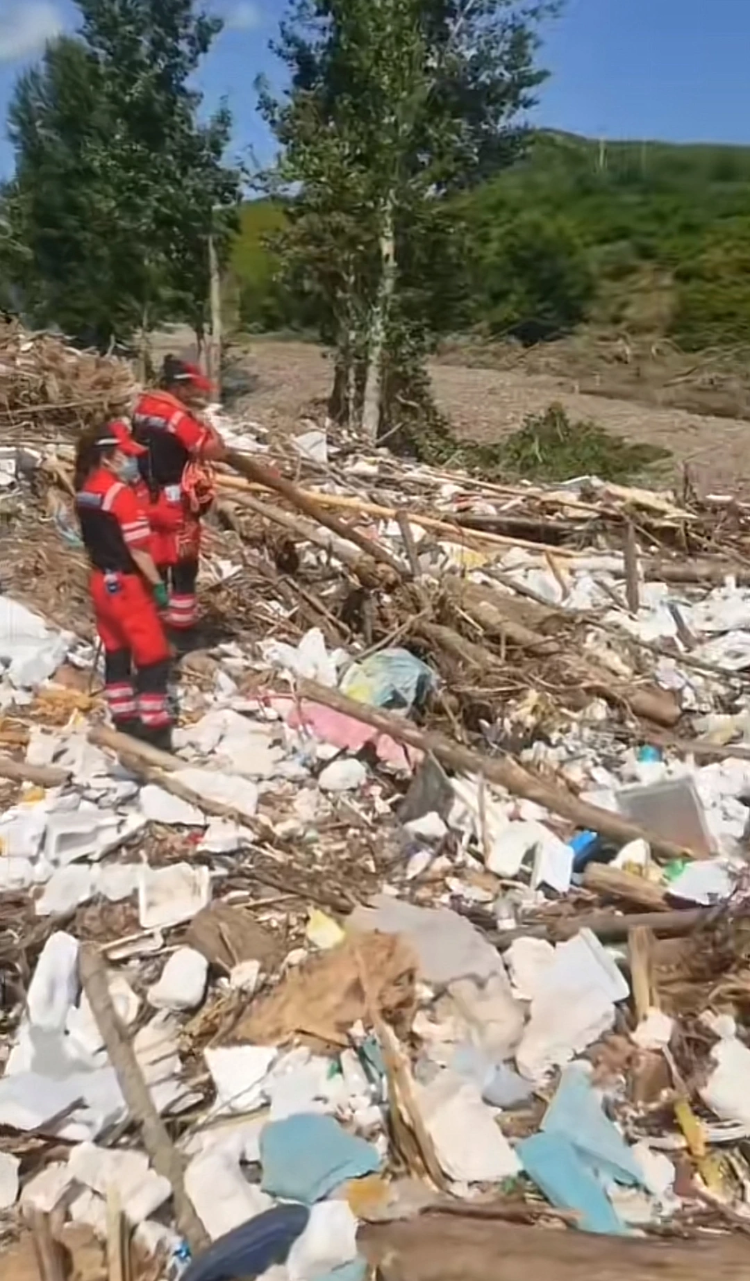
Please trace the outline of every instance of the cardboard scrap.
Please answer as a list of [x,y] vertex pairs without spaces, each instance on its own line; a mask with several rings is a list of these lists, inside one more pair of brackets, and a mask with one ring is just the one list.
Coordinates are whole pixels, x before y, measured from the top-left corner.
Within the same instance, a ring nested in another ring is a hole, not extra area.
[[235,967],[243,962],[253,960],[260,961],[265,970],[272,970],[281,958],[283,947],[270,931],[260,924],[247,912],[240,908],[219,902],[201,910],[192,920],[186,936],[188,945],[202,953],[210,963],[230,973]]
[[[415,1010],[415,980],[418,959],[398,935],[365,934],[348,936],[340,946],[312,959],[289,974],[265,1000],[256,1003],[236,1029],[237,1039],[258,1044],[285,1044],[297,1034],[326,1044],[347,1045],[347,1030],[360,1019],[367,1020],[368,996],[377,1003],[380,1016],[387,1022],[408,1030]],[[372,988],[366,996],[360,975],[363,962]]]

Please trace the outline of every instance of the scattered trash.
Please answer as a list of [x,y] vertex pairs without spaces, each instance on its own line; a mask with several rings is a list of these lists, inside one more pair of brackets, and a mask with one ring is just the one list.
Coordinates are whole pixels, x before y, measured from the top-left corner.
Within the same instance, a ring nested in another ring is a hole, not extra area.
[[[326,426],[283,441],[212,409],[243,462],[273,451],[273,468],[251,482],[217,473],[219,515],[201,564],[205,648],[182,659],[172,695],[177,722],[169,755],[110,734],[68,490],[76,421],[61,405],[54,438],[0,449],[4,539],[0,629],[0,1212],[49,1215],[53,1231],[83,1233],[75,1247],[102,1268],[116,1201],[153,1276],[159,1259],[187,1281],[269,1275],[269,1281],[363,1281],[370,1221],[439,1235],[444,1210],[479,1234],[481,1216],[500,1212],[567,1231],[700,1237],[742,1228],[747,1218],[749,893],[745,853],[750,832],[750,592],[745,563],[750,507],[738,500],[691,500],[579,478],[563,486],[503,485],[398,461]],[[40,372],[47,360],[63,362],[59,386],[96,376],[101,406],[133,383],[119,362],[70,352],[50,336],[23,340],[12,330],[10,390],[26,405],[30,383],[55,398]],[[636,529],[637,609],[622,553]],[[162,1116],[167,1153],[151,1149]]]
[[261,1132],[260,1147],[263,1189],[273,1196],[312,1205],[349,1180],[377,1172],[382,1161],[374,1147],[360,1138],[347,1134],[333,1117],[301,1113],[270,1124]]

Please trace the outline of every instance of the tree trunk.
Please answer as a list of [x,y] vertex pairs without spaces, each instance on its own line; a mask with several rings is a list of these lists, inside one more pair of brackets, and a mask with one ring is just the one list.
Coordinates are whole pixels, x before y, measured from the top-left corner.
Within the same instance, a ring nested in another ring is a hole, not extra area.
[[203,372],[208,373],[206,349],[206,335],[204,323],[201,321],[195,323],[194,330],[196,341],[196,359],[199,366]]
[[366,437],[374,444],[377,440],[380,430],[382,399],[383,365],[384,347],[390,308],[395,286],[396,269],[395,252],[394,209],[393,193],[389,192],[384,204],[380,243],[381,273],[377,297],[371,320],[370,329],[367,372],[365,385],[362,423]]
[[210,355],[210,374],[215,390],[214,394],[218,401],[221,397],[221,378],[222,324],[221,274],[214,235],[210,234],[208,238],[208,246],[210,281],[210,304],[211,326]]
[[146,302],[142,310],[142,318],[139,345],[139,380],[144,386],[148,383],[151,370],[149,308]]

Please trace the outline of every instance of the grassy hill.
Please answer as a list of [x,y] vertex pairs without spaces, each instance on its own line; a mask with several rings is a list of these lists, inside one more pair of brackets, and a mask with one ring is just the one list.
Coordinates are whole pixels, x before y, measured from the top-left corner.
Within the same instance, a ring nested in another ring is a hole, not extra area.
[[[468,252],[461,327],[495,336],[513,335],[527,341],[555,337],[585,324],[640,335],[668,335],[689,351],[750,343],[750,146],[678,145],[647,141],[609,143],[545,130],[533,135],[525,158],[463,199],[458,208],[466,223]],[[233,262],[244,323],[260,329],[294,325],[294,301],[281,296],[274,284],[275,263],[265,240],[283,222],[283,210],[269,201],[245,205]]]

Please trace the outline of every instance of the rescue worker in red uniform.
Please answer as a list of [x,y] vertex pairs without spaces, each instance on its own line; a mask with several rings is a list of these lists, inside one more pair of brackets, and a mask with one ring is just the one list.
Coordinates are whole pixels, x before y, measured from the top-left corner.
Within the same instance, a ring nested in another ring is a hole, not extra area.
[[105,693],[115,728],[170,751],[172,717],[168,697],[171,651],[158,610],[167,608],[168,594],[151,553],[151,532],[147,514],[133,484],[138,481],[138,460],[144,449],[134,441],[125,423],[118,421],[81,440],[76,457],[76,505],[83,540],[92,568],[90,588],[97,630],[102,643],[105,662]]
[[156,562],[163,579],[171,590],[166,622],[177,633],[190,633],[198,621],[196,589],[201,541],[201,518],[210,507],[214,494],[210,463],[225,458],[226,448],[219,435],[198,416],[199,409],[210,396],[211,384],[196,367],[169,356],[165,358],[160,389],[144,392],[138,401],[133,416],[133,435],[146,451],[139,464],[141,475],[150,493],[149,515],[154,541]]

